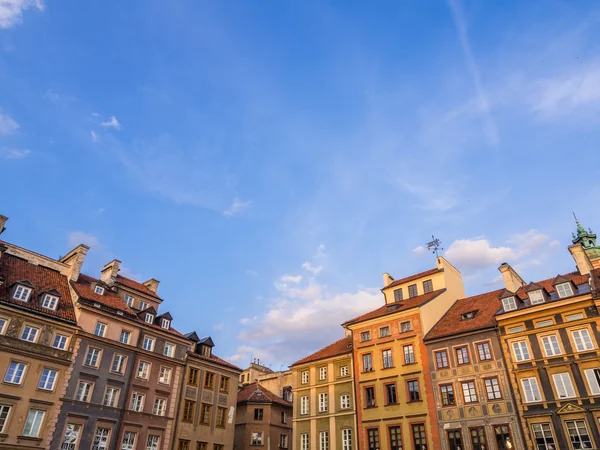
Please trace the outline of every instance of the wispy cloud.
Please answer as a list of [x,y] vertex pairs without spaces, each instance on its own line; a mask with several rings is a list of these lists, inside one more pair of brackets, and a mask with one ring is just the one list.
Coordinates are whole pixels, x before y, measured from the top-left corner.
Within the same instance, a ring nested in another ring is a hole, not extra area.
[[76,99],[74,96],[66,94],[59,93],[52,89],[48,89],[44,95],[45,98],[50,101],[56,103],[60,103],[60,102],[64,103],[71,102],[75,101]]
[[122,127],[121,123],[119,122],[115,116],[111,116],[109,120],[100,123],[101,126],[109,128],[113,128],[119,131]]
[[90,134],[91,138],[94,143],[100,142],[100,138],[97,133],[96,133],[92,130],[91,129]]
[[254,276],[258,276],[258,272],[256,271],[251,269],[247,269],[246,272],[247,275]]
[[44,4],[42,0],[0,0],[0,28],[10,28],[19,24],[22,23],[23,12],[28,9],[34,9],[40,11],[44,11]]
[[30,150],[22,149],[16,149],[12,148],[0,147],[0,158],[5,159],[22,159],[26,157],[31,153]]
[[9,135],[15,133],[19,129],[19,125],[9,116],[5,114],[4,115],[0,109],[0,135]]
[[449,186],[437,186],[432,182],[427,183],[427,179],[422,182],[411,182],[405,178],[397,180],[397,185],[406,192],[413,195],[417,200],[415,206],[421,209],[440,212],[445,212],[457,206],[460,202],[460,197],[456,187]]
[[236,197],[230,207],[223,211],[223,214],[230,217],[238,215],[244,211],[249,208],[253,201],[242,201],[237,198]]
[[93,234],[81,231],[71,231],[67,237],[69,247],[74,247],[80,244],[84,244],[97,250],[103,247],[98,238]]

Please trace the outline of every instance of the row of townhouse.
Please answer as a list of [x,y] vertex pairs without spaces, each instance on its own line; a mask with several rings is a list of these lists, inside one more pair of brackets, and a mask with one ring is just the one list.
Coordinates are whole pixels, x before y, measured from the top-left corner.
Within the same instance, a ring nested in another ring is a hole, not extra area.
[[298,404],[294,408],[294,442],[298,450],[360,449],[419,450],[488,450],[529,449],[544,450],[600,448],[600,251],[594,234],[578,224],[569,250],[576,264],[577,271],[528,284],[506,262],[499,267],[505,288],[465,298],[461,274],[444,257],[436,257],[437,268],[397,280],[384,273],[384,306],[344,323],[345,338],[292,365],[293,391]]
[[[171,314],[160,311],[163,300],[157,293],[159,282],[152,278],[143,284],[119,274],[120,263],[117,259],[107,264],[98,279],[80,272],[89,247],[81,244],[58,261],[0,240],[0,371],[0,449],[123,450],[232,450],[233,442],[237,381],[241,370],[212,354],[214,344],[210,338],[200,339],[196,333],[182,334],[173,328]],[[5,217],[0,216],[0,230],[4,229]]]

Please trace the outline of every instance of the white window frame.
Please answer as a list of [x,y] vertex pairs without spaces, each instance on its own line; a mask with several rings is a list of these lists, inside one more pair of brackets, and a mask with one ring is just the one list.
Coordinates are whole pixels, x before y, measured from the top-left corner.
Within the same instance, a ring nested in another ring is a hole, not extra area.
[[301,404],[300,413],[301,415],[305,415],[309,414],[310,409],[309,402],[309,397],[307,396],[303,396],[299,399],[301,400]]
[[392,350],[390,349],[384,349],[386,350],[382,350],[382,354],[383,368],[392,368],[393,366]]
[[165,345],[163,353],[164,356],[171,357],[171,358],[174,357],[176,346],[176,345],[172,343],[166,342]]
[[520,362],[527,361],[531,359],[531,355],[528,344],[526,340],[519,340],[521,341],[516,341],[511,344],[513,352],[514,357],[516,362]]
[[146,446],[146,450],[158,450],[160,445],[160,436],[158,435],[148,435],[147,440]]
[[[129,344],[129,343],[131,339],[131,331],[122,329],[120,334],[119,341],[120,342],[124,344]],[[127,336],[127,338],[125,341],[122,337]]]
[[575,313],[571,314],[565,316],[565,320],[568,322],[585,319],[584,318],[584,314],[580,312],[579,313]]
[[349,367],[347,366],[341,366],[340,369],[340,375],[341,377],[345,377],[349,375]]
[[93,450],[107,450],[108,448],[109,438],[111,430],[108,428],[98,427],[95,431],[92,447]]
[[170,323],[171,321],[163,318],[161,321],[161,328],[166,329],[170,329]]
[[529,297],[531,305],[534,305],[544,303],[545,301],[543,293],[541,289],[529,292]]
[[525,330],[524,326],[523,325],[519,325],[517,326],[508,328],[507,331],[507,333],[512,334],[521,332]]
[[5,431],[6,426],[12,410],[12,405],[2,404],[0,404],[0,433],[4,433]]
[[325,366],[319,368],[319,380],[324,381],[322,380],[327,380],[327,367]]
[[58,377],[58,371],[53,369],[48,368],[44,368],[40,377],[37,388],[43,390],[49,391],[53,391]]
[[351,401],[350,394],[341,394],[340,399],[340,408],[343,409],[349,409],[351,406]]
[[75,396],[75,400],[83,402],[89,403],[92,395],[94,384],[90,382],[80,380],[77,386],[77,390]]
[[328,410],[328,394],[323,392],[324,393],[319,393],[319,412],[327,412]]
[[[565,420],[564,424],[567,430],[567,435],[572,439],[573,436],[570,431],[569,427],[569,423],[573,423],[576,428],[577,436],[579,439],[579,443],[585,445],[585,447],[578,447],[581,448],[593,448],[592,439],[592,435],[591,437],[589,429],[587,426],[587,420],[578,418],[576,420],[575,418],[571,420]],[[587,436],[589,442],[585,443],[582,439],[582,435],[579,433],[580,427],[578,423],[579,422],[582,424]],[[592,447],[587,447],[588,443],[592,445]]]
[[64,350],[66,349],[68,345],[69,338],[68,336],[59,333],[55,334],[53,342],[52,347],[60,350]]
[[97,321],[96,324],[94,331],[94,335],[101,337],[105,337],[108,326],[107,324],[99,321]]
[[[373,370],[373,365],[372,354],[370,353],[366,353],[362,355],[363,371],[365,372],[369,372]],[[366,364],[367,359],[369,364]]]
[[151,363],[149,362],[143,361],[139,361],[138,366],[136,372],[136,378],[147,380],[149,379],[149,377],[151,369]]
[[[143,349],[148,351],[152,351],[154,350],[155,340],[154,338],[147,336],[145,336],[143,342]],[[146,348],[148,347],[145,343],[150,342],[150,348]]]
[[153,324],[155,316],[153,314],[147,313],[146,312],[145,318],[145,322],[149,324]]
[[308,384],[309,380],[309,371],[303,371],[301,374],[301,383],[304,384]]
[[405,364],[412,364],[416,363],[415,353],[413,344],[408,344],[403,347],[404,358]]
[[548,335],[541,337],[541,340],[544,351],[545,356],[550,357],[561,355],[562,353],[557,335],[553,334],[552,335]]
[[7,383],[17,385],[21,385],[24,378],[27,367],[25,363],[15,361],[11,361],[8,366],[7,371],[4,378],[4,382]]
[[2,317],[0,317],[0,335],[4,334],[4,330],[8,321],[8,320]]
[[148,304],[144,301],[140,301],[140,311],[143,311],[148,308]]
[[125,302],[128,307],[133,307],[134,301],[134,297],[129,295],[125,295]]
[[[541,423],[537,423],[531,424],[532,430],[534,436],[534,440],[540,439],[535,435],[538,434],[544,442],[544,449],[556,448],[556,442],[552,430],[552,425],[548,422],[543,422]],[[551,437],[551,442],[547,439]],[[550,436],[546,436],[548,432]]]
[[502,299],[503,308],[505,312],[511,311],[517,309],[516,299],[514,296],[510,296]]
[[163,366],[161,366],[159,376],[159,383],[166,384],[170,384],[171,374],[171,368]]
[[586,376],[588,382],[589,390],[591,395],[600,395],[600,368],[593,368],[591,369],[585,369],[584,372]]
[[44,296],[42,303],[43,308],[55,311],[58,305],[59,298],[53,295],[46,293]]
[[532,403],[544,401],[539,387],[537,378],[533,377],[529,377],[527,378],[521,378],[521,386],[523,391],[523,395],[524,403]]
[[303,433],[300,435],[301,439],[301,450],[309,450],[310,445],[310,441],[309,434],[307,433]]
[[575,398],[577,395],[569,373],[565,372],[560,373],[552,374],[553,381],[556,391],[558,398],[561,399]]
[[124,433],[120,450],[134,450],[137,438],[137,434],[136,432],[126,431]]
[[30,437],[38,437],[44,421],[46,411],[42,410],[34,409],[29,409],[29,410],[24,426],[22,435]]
[[36,343],[38,338],[39,333],[39,329],[30,325],[25,325],[22,330],[20,339],[27,342]]
[[329,450],[329,435],[328,431],[320,431],[319,436],[319,450]]
[[94,293],[99,295],[103,295],[104,293],[104,288],[98,285],[96,285],[94,289]]
[[537,328],[541,328],[550,326],[554,325],[554,323],[552,319],[546,319],[548,320],[544,320],[536,322],[535,327]]
[[132,395],[130,406],[130,410],[137,412],[142,412],[144,407],[145,399],[145,394],[137,392],[133,392]]
[[103,399],[103,406],[116,407],[117,404],[118,406],[118,401],[120,390],[120,389],[115,387],[109,386],[107,386]]
[[379,331],[380,333],[380,338],[387,337],[391,336],[391,329],[389,325],[387,326],[380,327]]
[[154,403],[153,410],[153,414],[159,416],[165,416],[166,414],[167,404],[167,400],[164,398],[160,397],[156,397]]
[[352,429],[348,428],[344,428],[346,429],[342,429],[342,450],[352,450]]
[[569,297],[574,295],[573,289],[570,282],[564,282],[566,283],[557,284],[555,288],[558,296],[560,298],[564,298]]
[[[84,361],[85,366],[98,368],[101,360],[101,350],[97,348],[93,347],[88,347]],[[90,363],[87,363],[89,359]],[[90,355],[92,355],[91,359]]]
[[12,298],[15,300],[23,302],[27,302],[29,300],[32,290],[31,288],[19,284],[15,289]]
[[595,349],[595,347],[588,329],[584,328],[582,329],[574,330],[570,331],[576,348],[578,352],[590,351]]
[[114,373],[123,374],[125,373],[127,357],[126,355],[115,353],[113,357],[113,362],[112,360],[110,371]]
[[400,332],[402,333],[412,331],[412,322],[410,321],[402,321],[404,322],[400,322]]

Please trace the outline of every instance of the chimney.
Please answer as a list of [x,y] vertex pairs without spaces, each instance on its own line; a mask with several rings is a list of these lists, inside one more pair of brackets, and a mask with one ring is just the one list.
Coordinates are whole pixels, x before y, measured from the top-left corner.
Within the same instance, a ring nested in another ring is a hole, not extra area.
[[157,293],[158,285],[161,282],[153,278],[152,278],[142,284],[145,286],[152,291],[152,292]]
[[502,274],[504,282],[506,289],[514,293],[516,293],[518,289],[526,284],[525,282],[517,273],[508,263],[502,263],[498,269]]
[[8,219],[9,218],[3,215],[0,215],[0,235],[5,230],[5,226],[4,226]]
[[593,267],[593,266],[585,250],[581,244],[576,244],[568,247],[571,254],[576,263],[578,271],[582,275],[589,275]]
[[85,257],[89,249],[88,245],[80,244],[64,256],[59,261],[69,266],[68,270],[67,275],[71,281],[77,282],[84,262]]
[[106,264],[101,272],[101,280],[108,285],[113,285],[113,280],[117,275],[120,269],[120,263],[122,262],[116,259]]
[[346,328],[344,329],[345,333],[345,337],[349,337],[352,336],[352,331],[350,329]]
[[383,286],[384,288],[390,285],[394,280],[394,278],[387,272],[383,274]]

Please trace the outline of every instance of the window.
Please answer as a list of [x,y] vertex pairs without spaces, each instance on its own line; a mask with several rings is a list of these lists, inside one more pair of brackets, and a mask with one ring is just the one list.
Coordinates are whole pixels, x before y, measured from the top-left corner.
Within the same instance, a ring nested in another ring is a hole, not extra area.
[[484,450],[488,449],[487,444],[485,429],[483,428],[472,428],[470,431],[471,441],[473,450]]
[[329,436],[327,431],[321,431],[319,434],[319,450],[329,450]]
[[194,401],[189,400],[185,400],[183,411],[182,421],[187,422],[193,422],[194,417],[195,403]]
[[411,402],[420,400],[419,385],[417,380],[412,380],[407,382],[408,389],[409,393],[409,401]]
[[309,450],[309,446],[310,442],[309,439],[309,434],[305,433],[304,433],[302,434],[301,435],[301,450]]
[[224,408],[218,407],[217,409],[216,422],[216,427],[225,428],[225,419],[226,409]]
[[229,381],[230,381],[229,377],[221,376],[219,386],[219,391],[222,392],[228,392],[229,388]]
[[188,374],[187,384],[190,385],[197,386],[198,382],[199,374],[199,369],[192,368],[190,367]]
[[539,328],[551,326],[554,324],[553,320],[549,319],[550,320],[545,320],[537,322],[535,324],[537,328]]
[[582,320],[584,317],[585,316],[581,313],[575,313],[577,314],[573,314],[565,316],[566,321],[571,321]]
[[24,426],[23,435],[33,437],[38,437],[45,414],[45,411],[33,409],[30,409]]
[[388,428],[389,436],[389,440],[390,450],[402,450],[401,429],[399,426],[393,426]]
[[15,290],[13,297],[13,299],[20,301],[27,302],[31,293],[31,289],[22,285],[18,285]]
[[451,405],[455,405],[455,396],[453,390],[453,386],[450,384],[446,385],[441,385],[440,387],[440,391],[441,395],[442,405],[447,406]]
[[400,288],[393,291],[394,293],[394,300],[397,302],[403,300],[403,293],[402,288]]
[[363,363],[363,370],[364,372],[368,372],[373,370],[372,361],[372,356],[369,352],[369,354],[366,354],[362,355]]
[[476,314],[477,311],[469,311],[471,312],[467,312],[461,315],[461,320],[469,320],[474,318]]
[[367,429],[368,441],[368,450],[378,450],[380,449],[379,442],[379,431],[376,427],[371,429]]
[[166,384],[170,384],[171,370],[171,368],[161,366],[159,374],[159,383]]
[[573,292],[572,287],[570,283],[563,283],[557,285],[556,288],[559,298],[563,298],[565,297],[572,296]]
[[98,428],[95,433],[94,438],[92,450],[104,450],[108,449],[109,438],[110,430],[106,428]]
[[149,377],[150,367],[150,363],[142,361],[140,361],[138,365],[137,374],[137,378],[143,379],[147,380]]
[[544,297],[542,291],[543,290],[536,290],[529,293],[529,298],[532,305],[543,303],[544,303]]
[[[79,435],[81,431],[81,424],[74,424],[68,423],[66,426],[61,446],[61,450],[75,450],[78,444],[79,439]],[[105,450],[105,446],[103,450]]]
[[594,348],[589,332],[587,329],[578,330],[572,331],[572,336],[574,340],[577,351],[582,351],[593,350]]
[[106,406],[112,407],[116,407],[119,391],[119,389],[110,387],[107,387],[105,393],[103,401],[103,405]]
[[159,416],[165,416],[167,404],[166,399],[162,398],[155,398],[153,409],[153,414]]
[[288,435],[284,434],[280,434],[280,438],[279,445],[280,448],[288,448]]
[[560,399],[567,398],[572,398],[576,396],[576,395],[569,373],[563,373],[553,374],[553,379],[557,394]]
[[98,367],[99,364],[100,350],[96,348],[90,347],[89,346],[84,363],[87,366],[94,367]]
[[484,342],[482,343],[478,343],[477,346],[478,353],[479,359],[480,361],[491,360],[492,358],[490,346],[488,342]]
[[572,421],[565,421],[569,437],[570,442],[573,449],[588,449],[592,448],[592,444],[586,424],[584,420],[576,420]]
[[372,387],[367,387],[364,389],[365,395],[365,400],[366,404],[364,405],[368,408],[369,407],[374,407],[375,405],[375,395],[374,388]]
[[301,375],[301,383],[304,384],[308,384],[309,380],[309,372],[307,371],[303,371]]
[[450,430],[447,432],[449,445],[450,450],[462,450],[462,436],[460,430]]
[[155,339],[150,337],[146,337],[148,336],[144,337],[143,345],[143,349],[149,351],[153,351],[154,347]]
[[504,311],[511,311],[517,309],[516,301],[514,296],[510,296],[512,297],[503,298],[502,301]]
[[427,444],[425,426],[424,424],[413,424],[411,428],[412,428],[413,441],[414,447],[412,448],[419,449],[426,449],[428,448]]
[[489,378],[484,380],[484,383],[488,400],[493,400],[502,398],[501,392],[498,380],[497,378]]
[[38,331],[40,331],[36,328],[29,326],[25,326],[23,329],[21,336],[21,340],[27,341],[30,342],[35,342],[37,337]]
[[94,292],[99,295],[103,295],[104,292],[104,288],[100,286],[96,285],[94,289]]
[[12,361],[11,362],[8,369],[3,382],[14,384],[21,384],[23,376],[25,369],[25,364]]
[[93,384],[88,382],[80,381],[78,384],[78,386],[75,399],[82,402],[89,402],[93,385]]
[[418,296],[417,285],[415,284],[411,285],[409,285],[408,288],[409,298],[412,298]]
[[559,345],[557,335],[550,335],[548,336],[544,336],[541,340],[543,345],[544,351],[546,356],[554,356],[559,355],[562,353]]
[[281,422],[282,424],[286,424],[287,422],[287,413],[282,411],[281,414]]
[[149,324],[153,324],[154,320],[154,315],[152,314],[147,313],[145,316],[145,322]]
[[45,295],[42,302],[42,307],[46,309],[54,310],[55,311],[58,304],[58,297],[49,294],[45,294]]
[[529,360],[530,356],[528,348],[526,341],[520,341],[512,343],[513,351],[514,355],[517,362]]
[[175,352],[175,345],[170,343],[165,343],[164,351],[163,353],[164,355],[169,357],[173,357]]
[[319,393],[319,412],[327,412],[328,410],[328,394],[326,393]]
[[97,337],[98,336],[104,337],[106,332],[107,325],[103,323],[99,322],[97,322],[95,328],[94,333]]
[[140,393],[134,392],[132,395],[130,409],[137,412],[142,412],[144,407],[145,395]]
[[38,384],[38,389],[53,391],[55,383],[58,374],[59,373],[55,370],[44,368]]
[[341,409],[347,409],[351,407],[350,402],[350,395],[348,394],[342,394],[340,398],[341,400]]
[[397,402],[397,400],[396,385],[392,383],[393,384],[388,384],[385,386],[387,401],[388,406],[389,405],[398,403]]
[[208,443],[204,442],[197,442],[196,450],[208,450]]
[[415,359],[414,348],[412,344],[403,347],[404,351],[404,358],[405,364],[411,364],[415,363]]
[[525,403],[528,403],[542,401],[542,398],[540,393],[538,384],[537,379],[532,377],[533,378],[525,378],[521,380],[522,387],[524,392]]
[[436,364],[438,369],[447,368],[449,367],[447,351],[446,350],[442,350],[442,351],[435,352],[436,360]]
[[537,450],[555,450],[556,446],[553,434],[552,435],[551,427],[549,423],[538,423],[536,424],[532,424],[532,429],[534,437]]
[[391,335],[390,331],[390,327],[388,326],[384,327],[381,327],[380,330],[380,337],[387,337]]
[[424,293],[428,293],[433,291],[433,285],[432,280],[427,280],[423,281],[423,289]]
[[121,450],[134,450],[135,442],[137,435],[135,432],[125,432],[123,436]]
[[409,321],[405,321],[400,323],[400,328],[402,333],[412,331],[412,323]]
[[383,367],[384,368],[389,368],[393,367],[392,355],[392,351],[389,349],[382,351]]
[[341,366],[340,369],[340,375],[341,377],[345,377],[349,375],[349,370],[348,366]]
[[470,361],[469,358],[467,347],[460,347],[455,350],[456,352],[457,364],[460,365],[469,364]]
[[204,384],[204,388],[209,389],[213,389],[214,387],[214,382],[215,374],[210,372],[206,372],[205,375]]
[[299,412],[303,415],[309,414],[309,397],[307,396],[302,396],[301,399],[301,412]]
[[170,327],[170,320],[164,319],[162,319],[161,322],[161,328],[165,329],[169,329]]
[[7,420],[11,410],[11,406],[7,405],[0,405],[0,433],[4,433]]
[[264,435],[262,431],[258,431],[256,432],[252,432],[251,435],[251,445],[263,445],[263,443]]
[[327,367],[320,367],[319,370],[319,380],[326,380],[327,378]]
[[352,450],[352,430],[350,429],[342,429],[342,450]]
[[507,332],[511,334],[514,333],[516,333],[524,331],[524,327],[522,326],[515,326],[517,327],[512,327],[508,328]]
[[263,419],[263,409],[261,408],[255,408],[254,411],[254,420],[258,421],[262,421]]
[[363,331],[365,332],[361,332],[360,337],[361,342],[369,341],[371,339],[370,335],[370,331]]
[[133,307],[134,301],[134,297],[133,297],[129,295],[125,295],[125,302],[129,308]]
[[0,334],[2,334],[4,333],[4,329],[7,322],[7,320],[0,318]]
[[131,336],[131,332],[130,331],[122,330],[120,334],[120,342],[125,344],[129,344]]
[[111,371],[116,373],[123,374],[125,370],[126,356],[124,355],[119,354],[115,354],[113,358],[113,361],[111,367]]
[[141,311],[145,311],[143,310],[147,309],[148,305],[146,302],[142,301],[140,301],[139,310]]
[[188,440],[184,440],[180,439],[179,441],[178,450],[190,450],[190,441]]
[[212,406],[208,404],[202,404],[201,406],[200,423],[205,425],[209,425],[210,423],[210,418],[211,414]]
[[590,394],[595,395],[600,395],[600,369],[588,369],[584,371],[584,372],[588,381],[589,388],[590,390]]
[[159,446],[160,436],[156,435],[149,435],[147,439],[146,450],[158,450]]
[[474,381],[469,381],[467,382],[462,382],[462,386],[464,401],[466,403],[473,403],[478,401],[477,394]]

